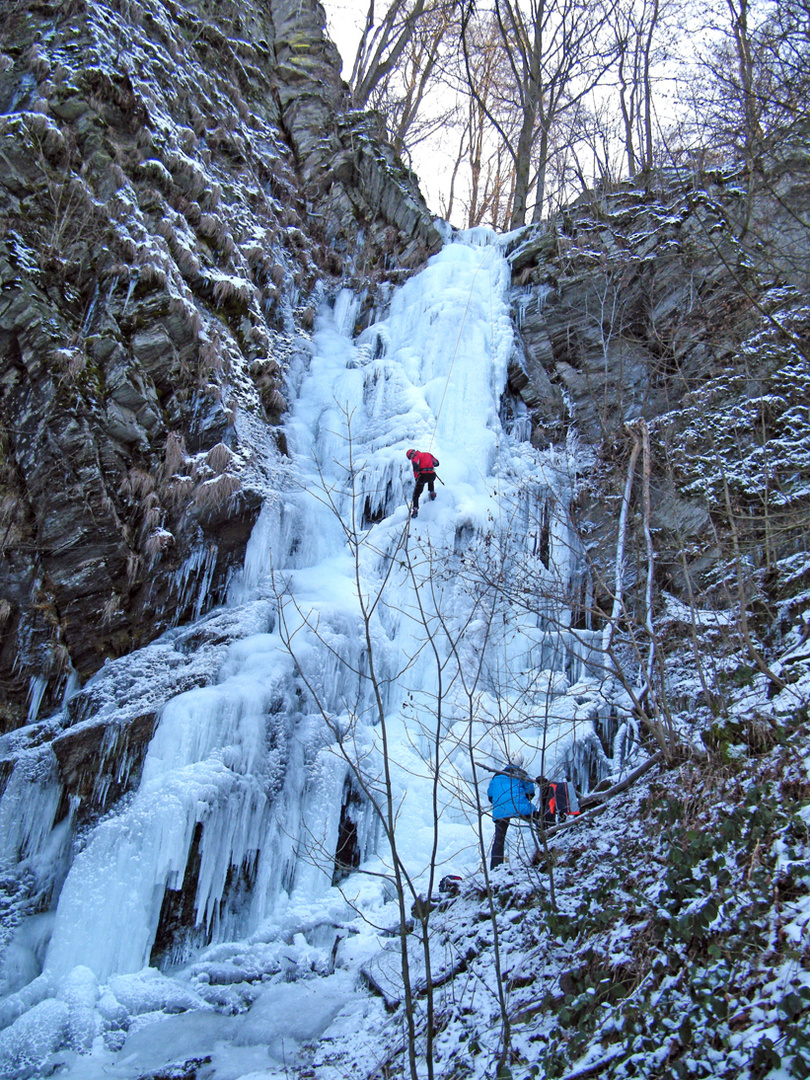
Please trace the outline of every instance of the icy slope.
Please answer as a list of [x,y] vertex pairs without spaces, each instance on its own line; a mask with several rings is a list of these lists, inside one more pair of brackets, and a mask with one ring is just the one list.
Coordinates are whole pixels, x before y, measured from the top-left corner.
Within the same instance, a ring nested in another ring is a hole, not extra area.
[[[311,357],[290,374],[289,438],[295,482],[264,510],[252,537],[242,578],[231,590],[235,619],[252,628],[255,608],[271,598],[276,614],[264,631],[239,638],[226,649],[214,684],[182,693],[165,706],[135,795],[81,839],[58,901],[41,976],[3,1002],[6,1029],[0,1036],[0,1059],[9,1075],[24,1075],[35,1043],[41,1062],[65,1042],[109,1062],[129,1033],[113,1075],[134,1076],[148,1066],[140,1048],[166,1047],[167,1061],[188,1045],[168,1034],[179,1026],[210,1042],[223,1023],[214,1016],[182,1022],[161,1020],[164,1011],[243,1009],[257,999],[262,982],[340,971],[338,1009],[367,1008],[350,1001],[357,966],[379,946],[377,932],[398,921],[390,884],[391,857],[382,832],[391,805],[401,863],[417,892],[448,871],[465,874],[479,865],[479,793],[474,786],[474,760],[496,761],[520,746],[532,772],[576,764],[578,747],[592,747],[598,700],[589,678],[587,633],[569,634],[565,598],[578,564],[564,516],[576,463],[563,452],[541,455],[503,430],[498,413],[514,342],[508,303],[509,270],[492,235],[478,230],[446,245],[424,270],[394,294],[387,314],[355,338],[359,300],[346,292],[318,316]],[[413,484],[404,451],[411,446],[432,451],[441,460],[438,497],[412,522],[406,506]],[[147,967],[155,960],[194,963],[168,980]],[[509,602],[516,580],[532,603]],[[89,1077],[85,1060],[72,1075]]]

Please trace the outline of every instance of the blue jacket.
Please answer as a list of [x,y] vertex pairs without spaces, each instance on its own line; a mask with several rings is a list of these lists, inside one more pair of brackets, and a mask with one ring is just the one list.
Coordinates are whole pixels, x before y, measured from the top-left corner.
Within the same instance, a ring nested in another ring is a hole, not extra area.
[[487,794],[492,804],[493,820],[514,816],[528,816],[536,809],[530,801],[534,794],[534,785],[522,771],[520,773],[504,771],[493,776],[487,788]]

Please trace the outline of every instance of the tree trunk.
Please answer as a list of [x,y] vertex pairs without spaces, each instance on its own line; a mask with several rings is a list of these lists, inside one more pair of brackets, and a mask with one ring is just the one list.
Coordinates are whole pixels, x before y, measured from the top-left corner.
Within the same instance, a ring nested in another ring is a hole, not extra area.
[[538,152],[538,169],[536,185],[536,200],[532,220],[534,224],[542,220],[543,209],[545,198],[546,176],[548,158],[549,134],[547,127],[543,126],[541,130]]
[[510,229],[521,228],[526,222],[526,218],[531,166],[531,153],[536,111],[527,104],[524,108],[523,119],[517,147],[515,165],[515,190],[510,225]]

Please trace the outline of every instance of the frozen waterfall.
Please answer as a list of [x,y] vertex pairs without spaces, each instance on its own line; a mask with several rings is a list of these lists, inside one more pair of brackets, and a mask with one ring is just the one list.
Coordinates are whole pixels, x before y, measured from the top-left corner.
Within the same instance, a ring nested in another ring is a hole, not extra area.
[[[101,985],[154,964],[158,938],[163,966],[190,961],[204,947],[247,938],[271,944],[284,926],[298,926],[311,944],[352,905],[377,913],[390,901],[390,856],[374,801],[383,798],[383,732],[387,743],[399,851],[416,886],[425,888],[432,858],[436,874],[472,872],[481,862],[476,833],[481,793],[473,785],[473,761],[495,762],[520,746],[531,774],[571,769],[595,741],[594,722],[600,709],[596,634],[572,628],[570,602],[579,571],[579,551],[566,514],[578,465],[574,447],[539,452],[501,424],[501,401],[515,347],[508,264],[494,235],[476,229],[448,243],[423,271],[394,292],[387,312],[358,335],[359,298],[345,290],[319,313],[310,350],[289,372],[291,408],[286,427],[294,481],[264,509],[251,539],[242,576],[232,587],[228,615],[242,629],[219,661],[215,682],[178,694],[162,710],[137,790],[74,841],[71,857],[62,836],[50,873],[64,876],[42,969],[42,998],[86,968]],[[21,808],[35,786],[46,819],[52,824],[59,799],[53,778],[26,782],[22,771],[8,783],[0,814],[15,836],[4,845],[6,858],[46,862],[51,828]],[[432,451],[440,461],[436,501],[423,498],[418,519],[408,516],[412,479],[405,451],[410,447]],[[180,893],[193,895],[193,930],[178,930]],[[270,613],[256,629],[257,604]]]

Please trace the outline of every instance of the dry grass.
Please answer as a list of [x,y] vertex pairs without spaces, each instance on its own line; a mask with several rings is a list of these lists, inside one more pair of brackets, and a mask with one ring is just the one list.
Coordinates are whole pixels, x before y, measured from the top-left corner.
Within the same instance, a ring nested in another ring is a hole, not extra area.
[[63,134],[50,117],[39,113],[28,115],[26,122],[29,129],[44,157],[53,164],[67,154],[67,145]]
[[48,653],[45,666],[45,673],[48,678],[57,678],[65,674],[71,668],[71,660],[69,651],[66,645],[60,641],[56,641],[51,646]]
[[142,562],[141,556],[135,552],[130,552],[127,559],[127,581],[129,585],[134,584],[137,580],[141,570]]
[[85,371],[87,366],[87,356],[82,348],[74,346],[56,349],[53,354],[54,363],[62,372],[62,381],[71,384],[76,383]]
[[264,246],[256,242],[252,242],[242,248],[242,252],[247,261],[249,267],[254,270],[261,265],[264,255]]
[[185,230],[185,220],[179,215],[172,214],[163,218],[156,227],[156,231],[167,243],[170,252],[182,275],[187,278],[195,277],[199,274],[201,263],[187,242],[183,234]]
[[24,505],[18,494],[14,492],[7,492],[0,499],[0,530],[4,530],[13,523],[23,509]]
[[190,128],[185,127],[177,129],[177,135],[182,151],[186,154],[193,152],[197,144],[197,134]]
[[151,181],[164,195],[168,195],[173,189],[174,185],[172,174],[164,164],[156,158],[149,158],[141,163],[138,169],[139,176],[145,180]]
[[[174,153],[167,156],[167,164],[176,184],[188,199],[197,200],[203,195],[207,188],[207,181],[205,173],[196,162],[183,153]],[[184,129],[193,139],[195,133],[188,129]]]
[[199,235],[205,240],[217,251],[228,259],[235,251],[235,244],[233,238],[223,221],[218,215],[206,212],[201,215],[197,228]]
[[126,474],[119,487],[119,494],[124,498],[142,500],[155,491],[156,485],[155,478],[148,472],[138,467],[133,467]]
[[221,185],[218,183],[214,183],[201,194],[198,200],[201,206],[204,210],[209,211],[216,209],[220,204],[222,193]]
[[254,291],[250,283],[242,279],[229,278],[216,279],[214,286],[214,296],[216,304],[221,307],[237,306],[243,308],[249,307]]
[[211,378],[215,376],[221,376],[230,371],[230,362],[228,356],[224,354],[221,340],[218,333],[214,332],[211,338],[205,338],[200,342],[199,353],[200,375],[201,379]]
[[270,350],[270,339],[265,326],[261,324],[253,323],[246,335],[246,339],[256,350],[260,356],[266,356]]
[[113,161],[108,168],[107,173],[117,191],[127,186],[128,178],[119,164]]
[[207,129],[207,120],[205,116],[193,101],[189,101],[188,105],[190,122],[193,132],[197,138],[203,137]]
[[286,411],[288,407],[288,402],[278,389],[273,389],[267,398],[266,405],[268,413],[276,413],[280,414]]
[[162,529],[156,529],[147,539],[144,545],[144,553],[148,559],[151,566],[160,559],[164,552],[174,545],[175,541],[174,537],[168,530]]
[[119,595],[114,593],[102,606],[101,615],[101,621],[102,627],[106,627],[110,625],[115,618],[121,613],[122,609],[121,599]]
[[292,247],[300,251],[305,250],[308,246],[308,241],[301,229],[292,226],[287,229],[286,234],[287,239]]
[[143,511],[142,531],[144,535],[150,534],[161,526],[164,514],[163,509],[158,502],[147,504]]
[[218,511],[226,508],[241,489],[241,482],[238,477],[228,473],[224,473],[199,485],[194,493],[194,502],[197,509],[202,512]]
[[188,504],[191,499],[195,484],[194,478],[187,476],[173,475],[163,486],[163,502],[172,512],[176,512],[182,507]]
[[284,226],[288,226],[292,225],[297,226],[301,224],[301,220],[296,208],[288,204],[284,206],[281,215],[281,221]]
[[50,75],[51,69],[51,64],[49,58],[40,51],[39,45],[33,43],[26,53],[26,62],[36,76],[38,80],[42,81]]
[[173,254],[179,270],[184,278],[194,278],[199,274],[201,266],[200,261],[192,251],[183,244],[178,242],[175,246]]
[[229,467],[233,464],[235,457],[233,453],[225,444],[220,442],[213,447],[206,455],[206,462],[215,474],[221,474],[227,471]]
[[167,281],[166,269],[153,263],[147,261],[140,265],[138,270],[139,276],[139,281],[143,283],[147,288],[161,289],[165,288]]
[[[221,150],[225,155],[237,160],[244,159],[246,155],[246,146],[243,138],[236,132],[230,130],[223,125],[218,125],[209,135],[209,144]],[[248,109],[246,115],[243,119],[250,115]]]
[[190,337],[197,339],[200,335],[203,328],[203,320],[199,310],[193,302],[185,296],[172,297],[169,307],[172,315],[181,317],[184,322]]
[[0,626],[3,626],[11,617],[13,613],[13,608],[10,602],[5,598],[0,598]]
[[281,370],[279,363],[275,359],[269,358],[256,359],[250,366],[249,371],[252,378],[257,381],[270,384],[279,377]]
[[101,497],[101,506],[104,512],[109,516],[114,519],[117,524],[120,524],[115,503],[106,490],[105,490]]
[[49,237],[43,249],[43,258],[66,257],[75,243],[85,246],[91,239],[95,214],[95,204],[93,196],[81,176],[75,175],[65,182],[49,181],[47,185],[51,203],[50,208],[53,222]]
[[120,248],[123,259],[130,264],[135,263],[138,257],[140,246],[132,236],[125,235],[120,238]]
[[162,471],[163,477],[169,477],[180,471],[187,464],[188,458],[183,435],[173,432],[169,432],[166,439]]
[[187,202],[183,211],[185,219],[192,228],[196,229],[199,225],[202,216],[202,212],[198,202],[192,200]]

